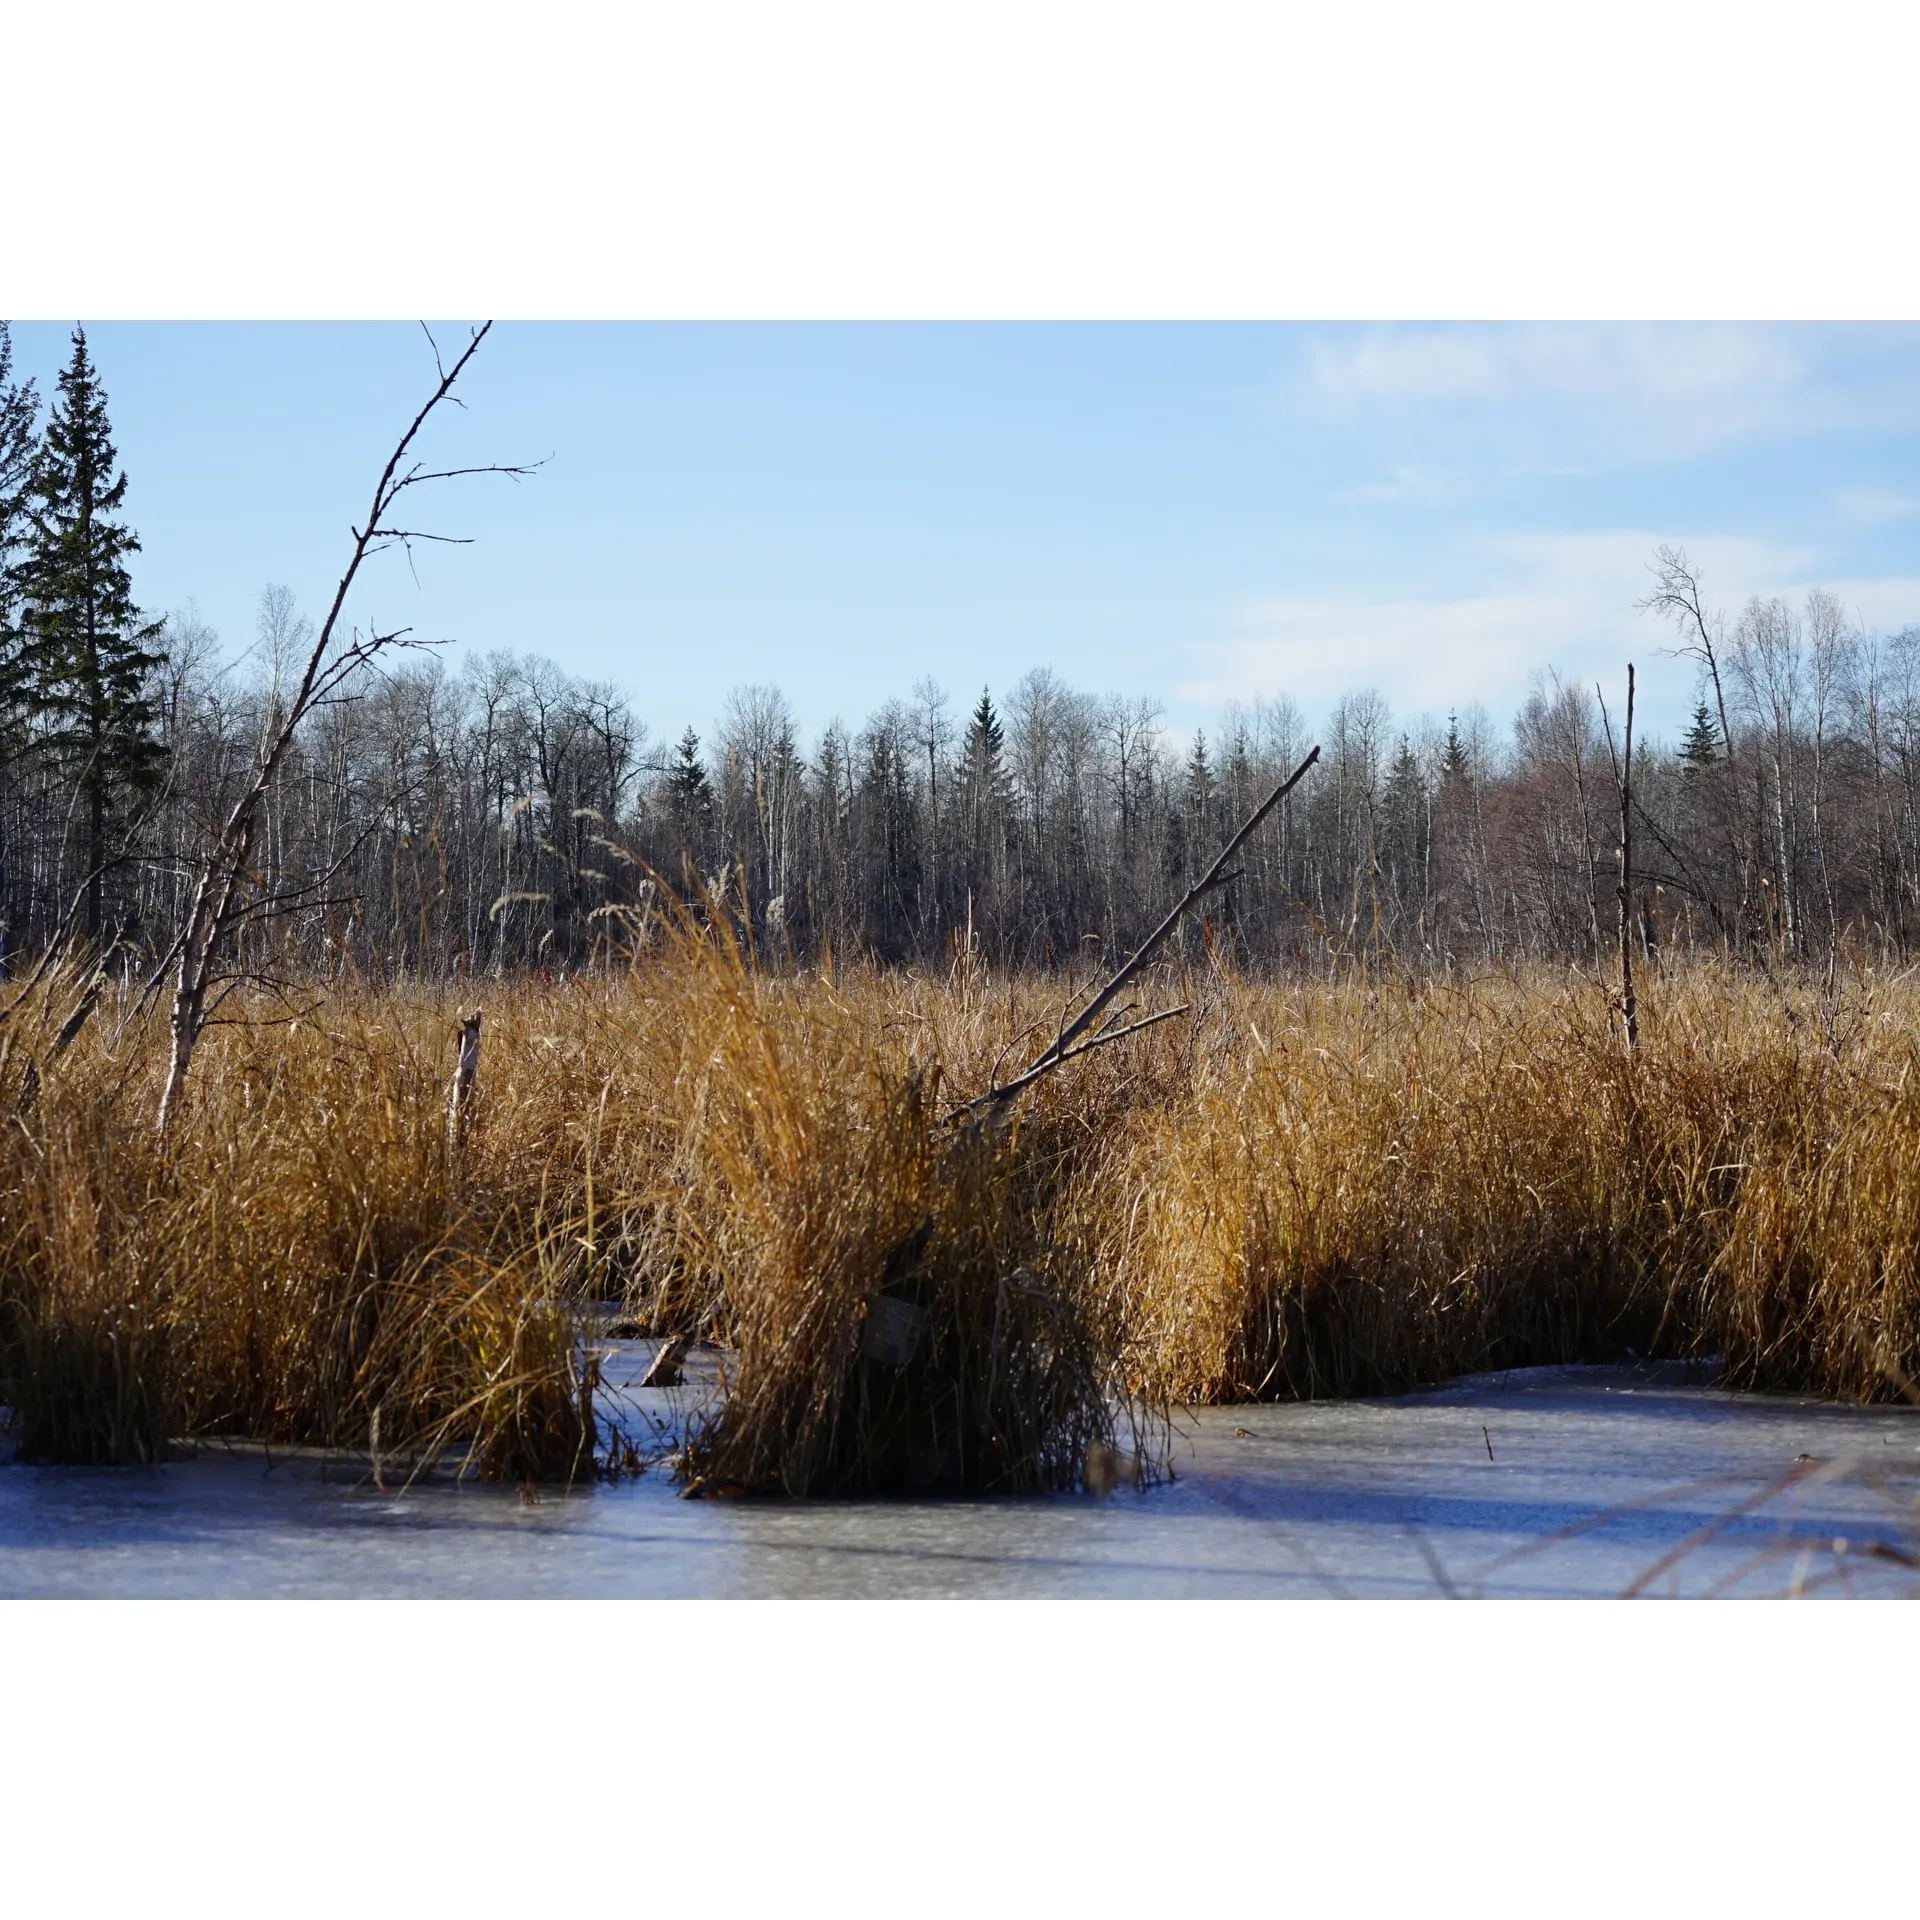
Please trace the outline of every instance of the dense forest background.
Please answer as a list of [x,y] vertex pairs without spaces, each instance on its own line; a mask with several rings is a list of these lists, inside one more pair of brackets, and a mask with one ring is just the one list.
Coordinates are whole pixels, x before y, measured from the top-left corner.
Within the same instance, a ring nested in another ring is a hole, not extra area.
[[[386,978],[574,968],[625,942],[666,885],[734,912],[765,956],[943,962],[968,949],[997,964],[1052,966],[1131,948],[1310,743],[1322,760],[1188,938],[1256,964],[1375,958],[1440,972],[1529,957],[1594,961],[1614,937],[1620,712],[1548,670],[1508,726],[1479,710],[1399,721],[1373,691],[1346,694],[1316,728],[1285,698],[1228,709],[1214,732],[1175,741],[1152,701],[1091,695],[1039,668],[1010,688],[954,696],[929,682],[807,742],[778,688],[738,688],[708,738],[639,711],[630,692],[528,655],[389,652],[317,713],[275,779],[252,879],[267,905],[246,932],[250,966]],[[52,397],[16,380],[0,326],[0,966],[70,927],[136,966],[162,960],[206,849],[279,719],[314,628],[286,588],[264,589],[253,644],[236,660],[190,611],[154,616],[134,599],[132,530],[102,387],[82,332]],[[1679,744],[1635,741],[1636,916],[1647,951],[1706,946],[1824,964],[1844,953],[1904,961],[1920,918],[1920,627],[1872,634],[1823,591],[1721,615],[1703,602],[1682,554],[1653,558],[1648,639],[1700,679],[1694,723]]]

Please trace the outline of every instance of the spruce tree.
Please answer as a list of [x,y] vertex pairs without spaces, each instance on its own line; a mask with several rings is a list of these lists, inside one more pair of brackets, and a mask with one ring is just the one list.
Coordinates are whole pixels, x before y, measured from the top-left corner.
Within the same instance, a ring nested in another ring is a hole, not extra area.
[[964,750],[964,770],[968,807],[977,829],[983,812],[1004,798],[1005,778],[1003,764],[1004,732],[987,690],[983,688],[982,696],[971,715]]
[[17,382],[13,379],[13,348],[8,323],[0,320],[0,766],[17,750],[19,729],[24,722],[26,685],[21,663],[14,570],[21,556],[26,529],[27,494],[35,456],[38,398],[33,381]]
[[676,749],[676,756],[667,773],[666,784],[670,810],[682,834],[691,840],[702,834],[710,817],[712,800],[710,785],[700,753],[700,740],[691,726],[685,729]]
[[1185,769],[1185,783],[1187,808],[1197,833],[1203,837],[1211,830],[1216,809],[1217,786],[1203,729],[1196,731]]
[[1388,816],[1399,825],[1416,822],[1425,802],[1425,792],[1418,762],[1407,735],[1403,734],[1386,784],[1384,800]]
[[120,516],[128,482],[110,437],[105,397],[82,330],[75,328],[72,359],[62,375],[27,491],[25,553],[11,571],[20,612],[21,659],[37,747],[49,753],[77,788],[84,823],[87,931],[97,938],[102,926],[102,885],[111,831],[123,806],[145,799],[158,784],[164,765],[152,679],[165,657],[158,644],[165,622],[145,620],[134,604],[126,560],[141,544]]
[[1697,705],[1693,720],[1680,752],[1684,770],[1689,775],[1714,764],[1718,758],[1717,742],[1719,737],[1706,702],[1702,699]]
[[984,795],[995,791],[1000,784],[1004,734],[988,692],[984,687],[981,698],[971,716],[965,751],[969,775],[978,793]]
[[7,972],[14,921],[15,860],[12,839],[13,812],[10,774],[26,739],[28,683],[22,660],[13,569],[19,557],[26,524],[26,495],[35,452],[38,397],[33,382],[13,379],[13,347],[8,324],[0,320],[0,976]]
[[1222,776],[1231,811],[1236,815],[1243,814],[1249,805],[1254,783],[1253,760],[1245,725],[1236,725],[1227,744]]
[[962,771],[964,813],[968,826],[970,885],[984,884],[989,859],[999,837],[1007,785],[1003,762],[1004,732],[986,688],[971,715],[965,743]]
[[1423,777],[1409,738],[1403,733],[1385,788],[1383,804],[1387,859],[1389,865],[1399,870],[1403,881],[1424,863],[1426,852],[1426,816],[1427,796]]
[[1197,729],[1179,778],[1177,805],[1170,808],[1166,826],[1166,877],[1168,882],[1183,886],[1206,866],[1212,851],[1218,807],[1218,784],[1203,729]]

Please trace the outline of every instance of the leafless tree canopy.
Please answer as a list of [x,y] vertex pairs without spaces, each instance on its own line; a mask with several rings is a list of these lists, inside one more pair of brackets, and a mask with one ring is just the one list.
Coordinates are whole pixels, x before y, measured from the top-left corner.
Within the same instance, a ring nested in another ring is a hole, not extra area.
[[[632,937],[659,877],[745,922],[763,956],[801,963],[826,953],[947,964],[963,949],[1000,964],[1095,968],[1131,953],[1275,783],[1318,740],[1321,762],[1177,938],[1261,964],[1385,955],[1423,972],[1546,955],[1600,963],[1616,939],[1620,788],[1595,692],[1544,673],[1509,725],[1469,706],[1446,720],[1399,721],[1374,691],[1348,693],[1312,735],[1288,699],[1237,706],[1206,736],[1176,741],[1154,703],[1075,690],[1042,668],[995,695],[920,684],[806,740],[777,687],[738,687],[706,733],[533,655],[446,656],[384,648],[329,674],[273,766],[246,857],[249,898],[271,904],[234,928],[232,968],[260,975],[446,976],[578,967]],[[1920,919],[1920,628],[1869,634],[1827,593],[1716,611],[1681,553],[1661,549],[1645,610],[1669,671],[1697,683],[1697,723],[1682,743],[1634,741],[1634,921],[1644,956],[1697,944],[1824,964],[1850,941],[1889,960],[1906,958]],[[170,619],[157,692],[169,772],[106,883],[124,954],[157,965],[190,917],[196,882],[300,693],[319,623],[273,585],[237,663],[189,608]],[[21,725],[10,729],[0,780],[0,956],[45,949],[83,876],[70,793]]]

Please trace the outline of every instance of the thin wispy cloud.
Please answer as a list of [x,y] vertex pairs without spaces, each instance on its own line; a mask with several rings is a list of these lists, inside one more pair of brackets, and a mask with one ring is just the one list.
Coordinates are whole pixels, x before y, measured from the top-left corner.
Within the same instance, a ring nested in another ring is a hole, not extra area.
[[[1200,673],[1179,691],[1184,699],[1203,704],[1284,693],[1314,704],[1362,684],[1383,688],[1403,711],[1442,710],[1480,699],[1497,708],[1519,699],[1538,670],[1551,664],[1576,677],[1614,676],[1628,657],[1650,663],[1675,643],[1671,630],[1636,608],[1650,588],[1649,559],[1663,541],[1683,545],[1700,573],[1710,603],[1735,616],[1750,597],[1797,596],[1813,585],[1826,585],[1868,629],[1883,631],[1920,621],[1920,576],[1820,580],[1810,550],[1726,535],[1688,536],[1642,528],[1493,536],[1475,541],[1474,571],[1486,574],[1496,590],[1452,596],[1275,595],[1241,608],[1229,638],[1198,650]],[[1665,691],[1669,705],[1692,685],[1688,668],[1675,664]]]
[[1567,604],[1550,594],[1510,594],[1440,599],[1369,601],[1330,595],[1274,597],[1248,609],[1236,637],[1204,649],[1206,675],[1180,689],[1181,698],[1206,705],[1281,693],[1315,704],[1362,685],[1388,689],[1396,707],[1435,708],[1486,698],[1524,681],[1531,667],[1569,640]]
[[1920,499],[1883,490],[1861,489],[1840,491],[1835,497],[1835,506],[1843,518],[1856,524],[1874,526],[1895,523],[1920,517]]
[[1855,579],[1842,578],[1820,583],[1833,593],[1847,613],[1868,632],[1887,633],[1920,626],[1920,575]]
[[1544,393],[1601,395],[1634,392],[1669,399],[1737,393],[1745,397],[1800,388],[1810,377],[1809,357],[1796,338],[1780,330],[1738,326],[1606,326],[1512,324],[1493,326],[1402,327],[1361,329],[1352,338],[1318,342],[1307,371],[1320,395],[1334,402],[1523,398]]
[[1336,500],[1366,503],[1453,504],[1465,498],[1472,486],[1466,475],[1457,471],[1439,471],[1403,465],[1395,467],[1389,477],[1339,490],[1334,496]]
[[1888,360],[1888,330],[1767,326],[1651,323],[1643,325],[1530,324],[1366,327],[1319,338],[1304,358],[1295,403],[1320,417],[1350,420],[1371,415],[1414,421],[1425,411],[1448,416],[1466,411],[1497,429],[1502,411],[1518,413],[1509,426],[1629,456],[1686,457],[1751,438],[1920,423],[1920,384],[1899,354]]
[[1809,583],[1817,557],[1813,548],[1736,535],[1639,528],[1614,528],[1567,531],[1500,533],[1478,536],[1472,543],[1495,571],[1517,574],[1550,590],[1577,598],[1616,605],[1627,615],[1649,591],[1654,553],[1662,544],[1684,548],[1699,574],[1709,600],[1733,609],[1755,594],[1768,595],[1800,583]]

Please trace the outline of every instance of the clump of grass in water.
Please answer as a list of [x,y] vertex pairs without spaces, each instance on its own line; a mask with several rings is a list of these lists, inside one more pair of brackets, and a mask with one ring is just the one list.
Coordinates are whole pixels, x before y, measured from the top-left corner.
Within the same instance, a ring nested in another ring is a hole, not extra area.
[[579,1340],[578,1309],[542,1252],[542,1236],[505,1232],[470,1205],[445,1135],[443,1087],[405,1043],[358,1031],[350,1012],[333,1032],[235,1034],[209,1052],[172,1134],[156,1136],[141,1081],[106,1057],[69,1057],[0,1139],[0,1186],[12,1230],[0,1246],[0,1388],[21,1457],[119,1465],[163,1458],[169,1439],[220,1435],[357,1450],[372,1445],[415,1457],[464,1444],[472,1470],[517,1479],[569,1479],[592,1467],[594,1362]]
[[0,1141],[8,1231],[0,1252],[0,1400],[9,1410],[7,1433],[20,1459],[86,1465],[145,1465],[166,1458],[169,1437],[180,1431],[164,1305],[150,1285],[102,1176],[124,1145],[96,1104],[46,1113],[35,1073],[32,1100],[19,1100]]
[[[1108,1366],[1077,1289],[1048,1238],[1050,1193],[1017,1129],[942,1130],[936,1118],[939,1060],[876,1031],[871,1019],[832,990],[795,996],[756,976],[726,933],[681,929],[679,958],[704,984],[685,1046],[699,1073],[682,1154],[681,1220],[714,1284],[729,1357],[726,1400],[687,1449],[691,1486],[820,1495],[938,1490],[985,1492],[1070,1488],[1118,1452]],[[1152,1474],[1151,1452],[1130,1432],[1136,1473]]]
[[[1214,1039],[1184,1093],[1125,1117],[1075,1219],[1135,1386],[1185,1402],[1336,1396],[1403,1389],[1472,1371],[1528,1364],[1726,1351],[1737,1373],[1744,1365],[1743,1317],[1789,1267],[1780,1255],[1729,1265],[1773,1157],[1781,1119],[1839,1070],[1798,1053],[1760,987],[1707,967],[1656,981],[1645,1001],[1640,1049],[1622,1051],[1604,994],[1595,986],[1495,981],[1408,997],[1371,986],[1229,986]],[[1802,1320],[1831,1332],[1864,1319],[1836,1296]],[[1867,1240],[1899,1232],[1903,1213],[1884,1201],[1862,1219]],[[1779,1375],[1805,1379],[1816,1370],[1811,1348],[1782,1359]],[[1914,1340],[1920,1303],[1910,1291],[1891,1318]],[[1821,1192],[1804,1157],[1788,1179],[1795,1194]],[[1874,1393],[1870,1369],[1853,1366],[1844,1390]],[[1864,1056],[1838,1075],[1852,1085],[1875,1071]]]
[[1903,1041],[1878,1062],[1851,1063],[1814,1050],[1795,1058],[1793,1083],[1753,1131],[1721,1248],[1702,1292],[1727,1385],[1808,1391],[1861,1399],[1914,1397],[1913,1380],[1920,1376],[1920,1076],[1913,1042]]

